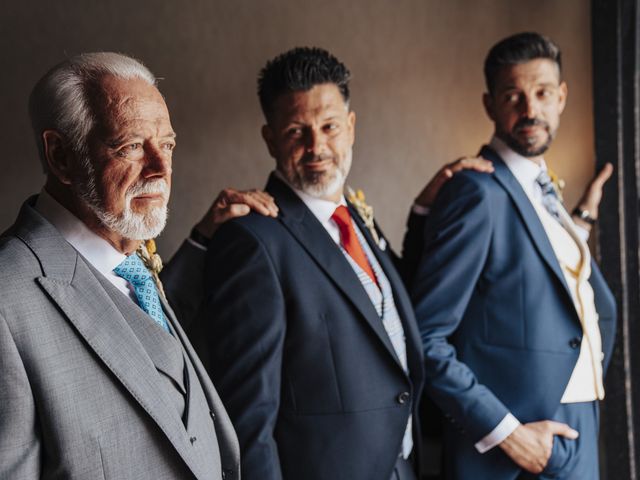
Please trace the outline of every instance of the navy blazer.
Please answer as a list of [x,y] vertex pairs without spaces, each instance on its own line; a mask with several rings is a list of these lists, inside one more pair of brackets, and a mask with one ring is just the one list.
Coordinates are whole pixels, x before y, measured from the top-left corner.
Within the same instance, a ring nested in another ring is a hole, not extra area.
[[352,213],[390,282],[406,336],[409,376],[402,368],[379,316],[353,270],[325,229],[293,191],[280,180],[272,175],[266,188],[280,207],[278,219],[253,213],[226,223],[217,231],[208,249],[206,271],[206,299],[203,314],[191,334],[234,424],[241,445],[242,477],[247,480],[298,479],[313,480],[388,480],[398,457],[409,414],[414,414],[414,437],[418,437],[416,409],[423,379],[422,350],[410,300],[388,254],[376,245],[356,213]]
[[[558,262],[537,214],[519,183],[496,153],[485,147],[480,154],[494,163],[494,174],[462,171],[445,184],[425,225],[424,249],[411,289],[424,349],[426,369],[425,388],[450,421],[445,427],[445,467],[450,478],[500,478],[490,474],[499,462],[505,468],[518,469],[497,447],[481,456],[472,445],[491,432],[509,411],[523,423],[553,418],[577,360],[582,332],[579,319]],[[597,266],[592,262],[591,283],[595,296],[606,366],[612,354],[615,329],[615,301]]]

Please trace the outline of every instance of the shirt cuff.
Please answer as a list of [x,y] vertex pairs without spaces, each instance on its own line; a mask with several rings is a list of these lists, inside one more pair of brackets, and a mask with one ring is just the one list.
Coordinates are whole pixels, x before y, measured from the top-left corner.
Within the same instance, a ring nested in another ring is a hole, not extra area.
[[507,438],[521,423],[509,412],[498,425],[487,435],[475,444],[475,447],[479,453],[485,453],[499,444]]
[[187,240],[186,241],[195,247],[206,252],[208,250],[207,247],[195,241],[189,237],[185,239]]
[[574,222],[574,225],[576,232],[582,240],[586,243],[588,242],[590,234],[590,231],[587,230]]
[[412,206],[412,212],[417,215],[424,216],[429,215],[430,211],[430,208],[414,203]]

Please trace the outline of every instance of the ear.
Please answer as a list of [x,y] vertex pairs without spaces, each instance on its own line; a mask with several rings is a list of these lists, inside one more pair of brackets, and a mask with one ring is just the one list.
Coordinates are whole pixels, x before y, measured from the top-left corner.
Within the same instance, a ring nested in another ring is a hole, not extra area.
[[60,183],[67,185],[71,184],[72,172],[74,168],[74,155],[68,145],[65,141],[61,134],[54,130],[45,130],[42,134],[43,143],[45,156],[49,172],[58,179]]
[[350,142],[351,146],[353,146],[355,139],[355,133],[356,115],[354,111],[350,111],[348,115],[348,121],[350,138]]
[[484,93],[482,99],[486,114],[487,114],[489,118],[493,121],[495,121],[494,99],[493,98],[491,94],[487,92],[488,93]]
[[271,157],[277,160],[275,144],[274,139],[274,134],[271,128],[268,124],[264,124],[261,129],[261,134],[264,141],[268,149],[269,153]]
[[563,81],[559,86],[558,94],[559,108],[559,112],[562,113],[566,105],[568,94],[568,88],[566,82]]

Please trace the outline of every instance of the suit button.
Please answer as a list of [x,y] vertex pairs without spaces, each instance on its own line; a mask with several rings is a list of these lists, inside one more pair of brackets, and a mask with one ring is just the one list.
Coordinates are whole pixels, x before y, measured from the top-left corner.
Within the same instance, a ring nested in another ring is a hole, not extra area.
[[192,445],[197,441],[197,439],[194,435],[194,437],[190,437],[189,439]]
[[405,404],[410,398],[410,394],[407,392],[401,392],[397,397],[397,402],[400,404]]
[[569,344],[570,348],[575,349],[581,346],[581,338],[579,337],[573,337],[569,342]]

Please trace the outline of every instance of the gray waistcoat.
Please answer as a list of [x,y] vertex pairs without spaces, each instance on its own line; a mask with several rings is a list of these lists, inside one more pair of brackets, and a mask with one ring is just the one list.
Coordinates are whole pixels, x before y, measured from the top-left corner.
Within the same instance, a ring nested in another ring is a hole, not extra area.
[[[204,472],[211,472],[211,479],[220,480],[214,474],[221,463],[216,437],[214,422],[205,394],[193,366],[180,341],[177,337],[165,331],[137,305],[102,277],[101,282],[153,363],[158,373],[157,380],[165,394],[164,398],[169,402],[185,426],[185,433],[189,438]],[[172,311],[164,311],[173,334],[175,318]]]

